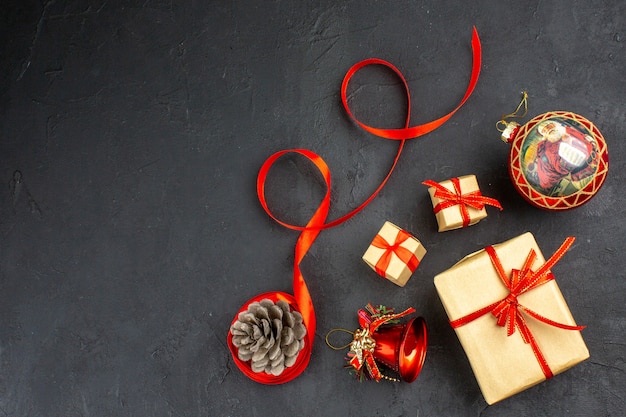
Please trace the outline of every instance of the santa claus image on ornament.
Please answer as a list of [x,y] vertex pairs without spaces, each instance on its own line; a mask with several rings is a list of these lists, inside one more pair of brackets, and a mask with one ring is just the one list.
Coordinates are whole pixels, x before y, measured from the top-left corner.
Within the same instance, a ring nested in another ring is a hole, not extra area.
[[522,166],[526,179],[535,189],[545,195],[552,196],[567,196],[583,188],[592,178],[597,168],[598,148],[596,142],[586,130],[576,122],[556,117],[538,123],[529,133],[522,147]]

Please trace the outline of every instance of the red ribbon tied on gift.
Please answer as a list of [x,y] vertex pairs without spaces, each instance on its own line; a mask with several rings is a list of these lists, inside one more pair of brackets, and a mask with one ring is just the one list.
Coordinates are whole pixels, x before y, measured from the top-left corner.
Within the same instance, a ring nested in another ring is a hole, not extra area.
[[361,327],[354,334],[354,339],[350,346],[349,358],[350,356],[349,364],[359,372],[365,366],[370,376],[375,380],[379,382],[383,377],[374,358],[374,351],[376,344],[375,340],[371,336],[379,327],[387,323],[415,312],[414,308],[411,307],[400,313],[383,315],[379,318],[372,320],[371,316],[364,310],[359,310],[358,314]]
[[408,239],[413,239],[413,237],[404,230],[399,230],[397,235],[393,244],[392,244],[380,235],[376,235],[371,244],[372,246],[385,250],[375,265],[375,269],[378,274],[384,277],[386,276],[386,271],[394,254],[413,272],[419,264],[419,260],[414,253],[401,245]]
[[[247,302],[238,312],[245,311],[252,302],[267,298],[273,301],[284,300],[288,302],[291,308],[300,312],[307,331],[304,349],[299,353],[295,364],[278,376],[253,372],[249,363],[240,360],[237,355],[237,349],[232,343],[232,335],[229,331],[227,340],[234,362],[241,371],[252,380],[265,384],[280,384],[290,381],[302,373],[309,363],[315,336],[316,322],[313,304],[310,294],[300,268],[300,263],[321,231],[338,225],[350,219],[370,203],[382,189],[390,177],[398,161],[406,141],[429,133],[442,125],[458,111],[471,95],[479,78],[481,62],[481,46],[477,31],[473,28],[471,44],[473,61],[470,80],[464,95],[459,104],[449,113],[435,120],[416,126],[410,126],[411,105],[408,84],[401,72],[389,62],[374,58],[364,60],[351,67],[346,74],[341,85],[341,93],[342,103],[349,117],[362,128],[376,136],[399,141],[399,146],[388,173],[373,193],[360,205],[348,213],[330,222],[326,222],[330,206],[330,191],[331,187],[330,170],[322,158],[313,152],[305,149],[296,149],[279,151],[268,158],[262,166],[257,178],[257,194],[262,207],[271,218],[284,227],[301,232],[295,247],[293,283],[293,295],[283,292],[270,292],[258,295]],[[314,164],[322,175],[326,186],[326,193],[313,216],[305,226],[293,225],[278,219],[270,210],[265,198],[265,182],[272,165],[282,156],[291,153],[299,154]],[[359,121],[352,113],[348,105],[347,92],[348,84],[355,73],[368,65],[381,65],[393,71],[401,80],[407,96],[407,114],[404,127],[397,129],[382,129],[369,126]]]
[[450,322],[453,328],[461,327],[486,314],[490,313],[495,316],[497,325],[507,328],[507,336],[512,336],[518,329],[524,342],[530,345],[546,379],[552,378],[553,374],[526,322],[524,314],[534,319],[554,327],[567,330],[582,330],[586,326],[573,326],[556,322],[520,304],[517,297],[529,291],[554,279],[553,274],[549,271],[562,257],[574,242],[575,237],[568,237],[555,253],[536,272],[530,269],[537,255],[532,248],[520,271],[514,268],[508,278],[495,250],[491,245],[485,248],[498,275],[509,291],[509,295],[501,300],[465,316]]
[[434,214],[447,208],[459,205],[461,211],[463,222],[463,227],[469,226],[471,220],[469,215],[468,206],[478,210],[482,210],[486,204],[504,210],[497,199],[484,196],[477,190],[463,194],[461,192],[460,182],[458,178],[453,178],[449,180],[453,183],[454,192],[440,184],[432,180],[425,180],[422,184],[436,189],[434,196],[439,199],[443,200],[434,207]]

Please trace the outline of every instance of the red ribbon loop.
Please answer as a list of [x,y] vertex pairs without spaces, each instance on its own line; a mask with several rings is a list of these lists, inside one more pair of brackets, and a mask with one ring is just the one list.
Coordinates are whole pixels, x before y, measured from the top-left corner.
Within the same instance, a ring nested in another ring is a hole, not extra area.
[[[236,348],[231,344],[229,331],[229,345],[236,365],[248,376],[255,381],[267,384],[278,384],[287,382],[296,377],[308,366],[315,335],[316,323],[312,300],[300,268],[300,263],[312,245],[321,230],[331,228],[350,219],[370,203],[382,189],[390,177],[398,161],[406,140],[418,137],[430,132],[442,125],[465,103],[473,91],[478,80],[481,63],[481,47],[477,31],[473,27],[472,44],[473,65],[469,84],[461,101],[454,110],[442,117],[422,125],[410,127],[410,96],[407,82],[399,70],[388,62],[378,59],[367,59],[356,64],[348,70],[341,87],[342,102],[350,118],[357,124],[369,132],[382,138],[400,140],[400,144],[390,169],[378,187],[363,203],[348,213],[330,222],[326,222],[330,206],[330,170],[321,157],[310,151],[304,149],[282,150],[269,157],[262,166],[257,179],[257,194],[261,205],[267,214],[276,222],[287,228],[302,231],[295,246],[295,253],[293,283],[294,296],[280,292],[265,293],[266,298],[288,300],[293,308],[298,310],[302,315],[307,332],[305,347],[300,353],[295,365],[287,369],[279,376],[253,373],[248,365],[237,358]],[[290,224],[279,219],[270,211],[265,198],[265,182],[270,168],[279,158],[288,153],[294,153],[302,155],[315,165],[322,175],[327,188],[325,196],[309,222],[304,226]],[[390,69],[401,79],[407,94],[408,108],[405,126],[400,129],[378,129],[363,124],[354,117],[348,105],[347,96],[347,87],[352,76],[361,68],[373,64],[385,66]],[[251,299],[240,311],[245,310]]]
[[[480,40],[475,26],[473,29],[471,42],[473,55],[473,64],[470,82],[464,96],[456,108],[449,113],[433,121],[417,126],[409,127],[410,121],[410,97],[408,85],[403,75],[395,66],[388,62],[381,59],[373,58],[362,61],[354,65],[347,73],[342,84],[341,93],[342,102],[350,118],[362,128],[367,131],[377,136],[388,139],[404,141],[408,139],[419,137],[432,131],[439,127],[444,123],[464,104],[471,94],[478,80],[481,63],[481,49]],[[382,65],[392,70],[400,79],[404,85],[407,96],[408,110],[405,127],[398,129],[384,129],[372,127],[361,122],[353,115],[347,103],[347,86],[352,76],[359,70],[367,65]]]
[[451,181],[453,185],[454,191],[448,189],[439,183],[432,180],[423,181],[422,184],[436,189],[434,196],[439,199],[443,200],[434,207],[434,214],[447,208],[459,205],[461,211],[463,222],[463,227],[469,226],[471,220],[469,215],[468,206],[478,210],[482,210],[486,204],[504,210],[497,199],[484,196],[477,190],[463,194],[461,192],[460,182],[458,178],[452,178]]
[[385,250],[376,264],[375,269],[378,274],[382,276],[386,276],[386,271],[392,259],[392,254],[394,254],[413,272],[419,264],[419,260],[414,253],[404,247],[400,246],[405,241],[413,236],[400,229],[393,244],[389,243],[386,239],[377,234],[371,244],[372,246]]
[[403,312],[384,315],[377,319],[371,322],[367,327],[370,332],[371,333],[375,332],[380,326],[390,321],[398,319],[413,313],[416,311],[413,307],[410,307],[403,311]]
[[546,378],[551,378],[553,374],[524,318],[523,313],[534,319],[554,327],[566,330],[582,330],[586,326],[573,326],[557,322],[545,317],[522,305],[517,301],[520,295],[548,282],[554,278],[550,270],[563,256],[573,243],[576,238],[568,237],[554,254],[535,272],[530,268],[537,255],[532,248],[521,270],[512,270],[510,278],[505,274],[504,269],[494,248],[490,246],[485,248],[498,275],[509,291],[506,297],[492,304],[460,318],[450,322],[453,328],[461,327],[486,314],[490,313],[494,315],[498,326],[507,327],[507,336],[511,336],[518,329],[524,342],[530,345]]

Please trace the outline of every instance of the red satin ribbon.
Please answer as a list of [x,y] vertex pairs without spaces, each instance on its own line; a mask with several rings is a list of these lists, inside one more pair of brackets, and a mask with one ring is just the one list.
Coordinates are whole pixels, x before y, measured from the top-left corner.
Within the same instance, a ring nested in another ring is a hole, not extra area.
[[394,254],[413,272],[419,264],[419,259],[411,251],[400,245],[408,239],[412,239],[412,235],[400,229],[393,244],[390,243],[380,235],[376,235],[371,245],[384,250],[385,251],[381,256],[375,266],[375,269],[378,274],[384,277],[386,276],[386,271],[392,259],[392,254]]
[[[473,27],[472,40],[473,64],[470,82],[464,96],[458,106],[451,112],[433,121],[417,126],[409,127],[410,117],[410,96],[407,82],[399,70],[387,61],[375,58],[368,59],[355,64],[347,73],[342,84],[341,93],[342,102],[348,114],[352,119],[356,123],[365,130],[377,136],[384,138],[403,141],[402,143],[407,139],[416,138],[432,131],[439,127],[449,119],[465,102],[471,94],[478,80],[481,63],[481,49],[480,40],[475,27]],[[409,110],[407,116],[404,128],[396,129],[382,129],[369,126],[357,120],[350,110],[347,104],[347,86],[350,79],[359,69],[371,64],[377,64],[385,66],[394,71],[401,80],[405,88],[407,96],[407,106]]]
[[512,336],[517,328],[524,342],[530,345],[547,380],[551,378],[553,374],[526,322],[523,313],[534,319],[554,327],[567,330],[582,330],[586,326],[573,326],[555,322],[518,303],[518,296],[548,282],[554,278],[550,270],[562,257],[573,243],[576,238],[568,237],[561,246],[536,272],[532,271],[531,267],[536,257],[536,253],[532,248],[520,271],[513,268],[510,278],[506,276],[504,269],[494,248],[490,246],[485,248],[500,278],[509,291],[509,295],[501,300],[465,316],[450,322],[453,328],[458,328],[488,313],[492,313],[496,318],[498,326],[507,327],[507,336]]
[[448,189],[435,181],[429,180],[422,182],[423,185],[436,188],[434,196],[439,199],[443,200],[434,207],[434,214],[442,210],[459,204],[463,221],[463,227],[469,226],[470,222],[470,217],[468,207],[474,208],[478,210],[482,210],[486,204],[504,210],[496,199],[484,196],[481,193],[479,189],[462,195],[459,178],[452,178],[451,181],[453,185],[454,192]]
[[[301,373],[308,364],[315,335],[316,323],[312,300],[300,268],[300,263],[318,235],[321,230],[330,228],[340,224],[353,217],[372,201],[388,181],[400,157],[405,141],[429,133],[443,124],[465,103],[473,91],[479,77],[481,62],[481,46],[477,31],[473,28],[471,45],[473,60],[471,77],[464,96],[456,108],[444,116],[425,124],[410,127],[410,96],[407,82],[401,72],[389,62],[374,58],[361,61],[349,69],[342,82],[341,91],[342,102],[350,118],[357,124],[374,135],[388,139],[400,140],[400,144],[393,162],[386,176],[373,193],[360,205],[348,213],[328,223],[326,221],[330,205],[330,171],[323,159],[313,152],[304,149],[282,150],[269,157],[262,166],[257,179],[257,192],[260,203],[267,214],[278,223],[287,228],[302,231],[295,246],[293,286],[294,294],[291,305],[302,314],[304,324],[307,329],[307,336],[304,350],[300,352],[296,364],[277,376],[251,372],[249,364],[241,362],[237,357],[236,349],[232,344],[230,331],[228,341],[235,363],[245,374],[255,381],[267,384],[278,384],[290,381]],[[277,159],[288,153],[301,154],[316,166],[325,180],[327,191],[320,205],[313,216],[305,226],[293,225],[279,219],[270,211],[265,198],[265,181],[271,167]],[[356,119],[348,106],[347,89],[350,80],[357,71],[368,65],[382,65],[392,70],[401,80],[405,88],[408,106],[405,126],[400,129],[381,129],[367,126]],[[292,297],[287,293],[273,292],[269,298]],[[249,301],[240,311],[246,310]]]

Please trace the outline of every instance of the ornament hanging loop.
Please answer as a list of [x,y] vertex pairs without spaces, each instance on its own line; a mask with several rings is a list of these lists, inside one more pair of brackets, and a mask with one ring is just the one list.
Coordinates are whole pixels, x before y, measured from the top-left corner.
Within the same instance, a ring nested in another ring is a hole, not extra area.
[[329,340],[329,337],[334,333],[339,331],[342,332],[347,333],[353,336],[354,336],[354,332],[341,328],[332,328],[327,334],[325,338],[326,343],[331,349],[336,350],[342,350],[347,348],[351,346],[352,342],[345,344],[347,345],[340,346],[336,346],[332,344]]
[[[520,102],[514,112],[507,114],[503,114],[500,121],[496,122],[496,127],[499,132],[504,132],[508,126],[508,119],[513,118],[521,118],[525,117],[528,111],[528,94],[526,91],[522,91],[522,98]],[[519,114],[522,109],[523,106],[523,113]]]

